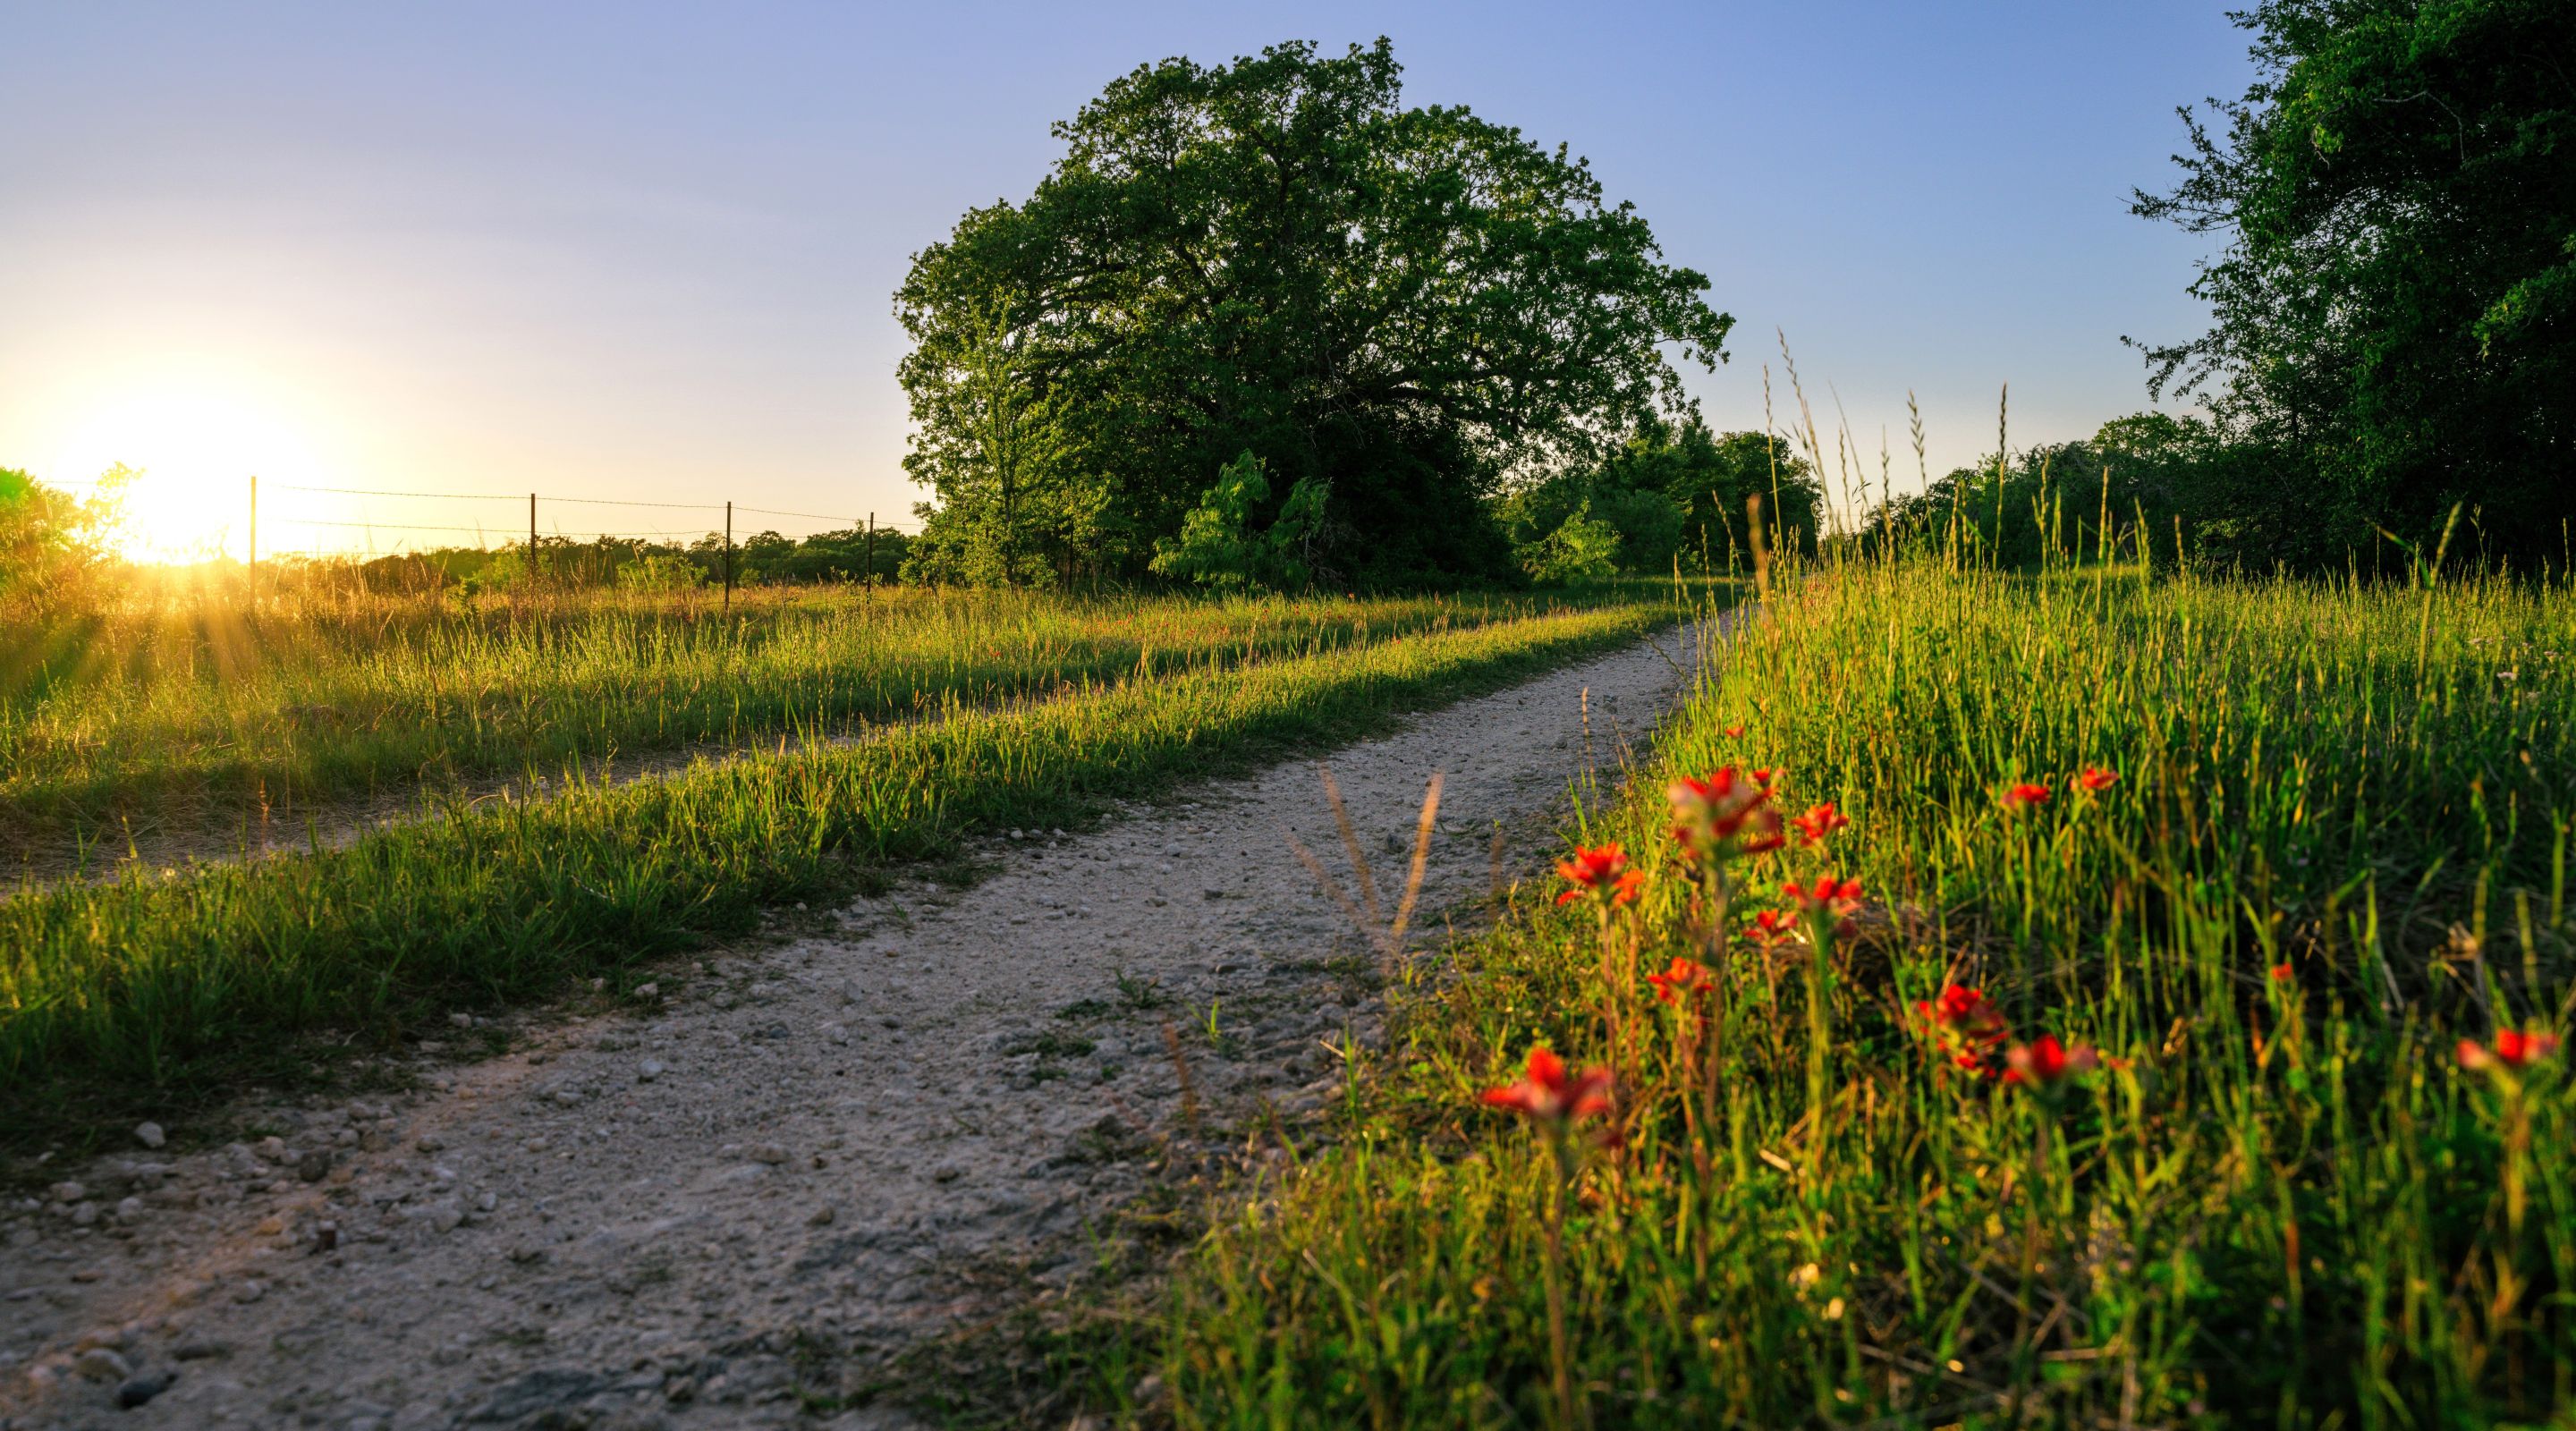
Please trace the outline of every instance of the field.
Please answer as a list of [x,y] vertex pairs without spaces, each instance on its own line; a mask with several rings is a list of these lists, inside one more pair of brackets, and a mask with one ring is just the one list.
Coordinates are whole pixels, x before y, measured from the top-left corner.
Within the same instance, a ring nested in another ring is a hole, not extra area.
[[[2218,582],[2101,565],[2004,576],[1933,557],[1835,565],[1788,582],[1706,673],[1651,764],[1586,802],[1569,842],[1622,845],[1642,897],[1553,880],[1524,889],[1497,931],[1411,973],[1394,996],[1393,1028],[1327,1141],[1239,1201],[1226,1202],[1142,1341],[1118,1322],[1113,1359],[1156,1358],[1177,1425],[2454,1426],[2546,1422],[2576,1400],[2576,1134],[2554,1043],[2576,989],[2566,870],[2576,806],[2576,596],[2566,581]],[[1726,769],[1773,771],[1769,809],[1835,808],[1767,854],[1743,791],[1668,807],[1669,783]],[[1530,1110],[1524,1064],[1540,1046],[1608,1079],[1584,1086]],[[1122,1375],[1098,1389],[1122,1415],[1139,1407]],[[1696,863],[1680,858],[1675,822],[1704,841]]]
[[[440,621],[362,656],[342,625],[270,636],[280,673],[225,682],[138,640],[131,680],[58,686],[18,728],[158,731],[96,745],[25,787],[111,803],[187,780],[288,778],[338,790],[428,750],[455,769],[572,764],[545,799],[443,803],[343,844],[248,861],[121,869],[113,879],[29,884],[0,905],[0,1088],[15,1145],[190,1106],[255,1080],[307,1080],[318,1050],[389,1051],[451,1012],[541,998],[593,977],[626,979],[656,956],[753,928],[763,910],[881,885],[887,869],[907,867],[971,879],[975,844],[1010,826],[1081,826],[1111,803],[1374,730],[1396,712],[1502,682],[1673,620],[1670,590],[1643,587],[1587,606],[1476,601],[1052,602],[1003,595],[769,607],[736,636],[710,615],[609,608],[547,623],[485,621],[461,633]],[[794,741],[636,781],[610,781],[573,764],[657,738],[758,738],[920,711],[855,741]],[[220,739],[319,692],[390,715],[329,726],[306,746],[251,763]],[[738,684],[767,693],[737,706],[725,693]],[[540,716],[497,721],[499,707]]]
[[810,588],[744,593],[728,614],[706,593],[643,595],[594,590],[464,600],[333,589],[317,582],[247,601],[237,586],[182,587],[0,642],[0,836],[28,851],[78,841],[95,847],[92,864],[111,864],[133,839],[219,851],[300,837],[308,815],[329,823],[352,802],[460,790],[494,777],[549,776],[678,754],[851,734],[875,725],[1049,695],[1118,679],[1325,653],[1393,635],[1470,626],[1583,603],[1483,598],[1181,602],[1132,597],[1067,600],[1006,591]]

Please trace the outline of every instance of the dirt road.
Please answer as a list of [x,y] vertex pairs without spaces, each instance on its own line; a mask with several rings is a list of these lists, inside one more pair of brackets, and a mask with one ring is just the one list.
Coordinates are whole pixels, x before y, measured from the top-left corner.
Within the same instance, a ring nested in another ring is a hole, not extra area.
[[[145,1147],[63,1171],[51,1193],[0,1207],[0,1431],[39,1427],[695,1427],[912,1425],[888,1398],[856,1399],[890,1354],[945,1329],[1051,1295],[1119,1248],[1151,1250],[1153,1215],[1263,1116],[1310,1117],[1338,1084],[1337,1044],[1375,1034],[1371,950],[1288,850],[1284,828],[1350,878],[1312,763],[1298,763],[1123,815],[1076,838],[1025,830],[988,850],[996,871],[964,892],[917,884],[837,909],[785,913],[776,934],[673,968],[652,999],[456,1031],[457,1045],[506,1035],[509,1052],[472,1063],[433,1051],[420,1092],[355,1101],[266,1100],[226,1115],[240,1141],[182,1153]],[[1641,741],[1674,692],[1691,644],[1667,633],[1646,644],[1415,719],[1400,733],[1329,757],[1380,878],[1397,878],[1427,776],[1444,770],[1447,788],[1423,896],[1426,946],[1487,896],[1496,827],[1512,874],[1541,871],[1570,779]]]

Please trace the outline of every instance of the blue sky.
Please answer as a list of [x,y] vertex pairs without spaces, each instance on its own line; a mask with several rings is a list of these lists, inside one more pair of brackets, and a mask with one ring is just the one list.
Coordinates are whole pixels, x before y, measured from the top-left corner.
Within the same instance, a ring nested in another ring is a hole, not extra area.
[[[2127,216],[2128,188],[2165,183],[2181,132],[2172,107],[2245,85],[2244,41],[2215,3],[1511,5],[139,5],[0,3],[0,462],[73,483],[110,459],[150,465],[158,520],[238,551],[237,490],[251,468],[269,481],[263,547],[418,543],[395,523],[525,524],[524,505],[286,494],[293,484],[695,502],[894,517],[910,507],[891,295],[913,250],[942,236],[967,206],[1027,194],[1055,156],[1047,128],[1134,64],[1177,53],[1212,62],[1292,37],[1339,45],[1392,36],[1412,103],[1458,103],[1590,158],[1611,197],[1636,202],[1672,258],[1710,275],[1712,303],[1738,318],[1733,363],[1693,385],[1721,427],[1760,425],[1761,371],[1785,328],[1823,424],[1842,413],[1873,456],[1883,424],[1909,481],[1904,394],[1920,395],[1936,472],[1991,447],[1998,385],[2011,382],[2014,442],[2071,437],[2146,403],[2141,364],[2118,338],[2189,336],[2202,317],[2183,292],[2201,242]],[[705,526],[694,511],[565,507],[544,512],[550,531]],[[385,529],[298,527],[298,518],[383,523]],[[795,533],[821,522],[747,517]]]

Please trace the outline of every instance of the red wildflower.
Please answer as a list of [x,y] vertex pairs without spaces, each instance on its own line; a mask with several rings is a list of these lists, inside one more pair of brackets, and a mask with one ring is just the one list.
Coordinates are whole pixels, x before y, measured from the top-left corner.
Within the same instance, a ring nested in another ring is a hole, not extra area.
[[1915,1010],[1938,1045],[1958,1066],[1993,1077],[1997,1074],[1996,1049],[2009,1036],[2006,1021],[1981,990],[1948,983],[1935,1000],[1916,1002]]
[[1593,848],[1578,848],[1571,859],[1558,862],[1559,875],[1575,887],[1561,893],[1555,902],[1560,905],[1591,895],[1607,895],[1622,904],[1634,899],[1643,874],[1630,871],[1623,847],[1616,842]]
[[1674,816],[1673,834],[1690,859],[1707,855],[1756,854],[1779,848],[1784,843],[1779,816],[1766,807],[1773,794],[1770,769],[1747,773],[1729,765],[1700,778],[1682,777],[1669,784],[1667,792]]
[[1730,738],[1741,738],[1746,728],[1743,724],[1736,724],[1725,727],[1723,733]]
[[1712,982],[1709,971],[1702,965],[1688,958],[1674,957],[1664,973],[1647,975],[1648,982],[1655,986],[1657,999],[1668,1004],[1678,1004],[1693,994],[1709,988]]
[[2049,1088],[2075,1075],[2097,1069],[2102,1064],[2098,1051],[2089,1046],[2066,1047],[2053,1035],[2044,1035],[2030,1044],[2013,1046],[2005,1054],[2007,1069],[2004,1080],[2043,1089]]
[[1543,1045],[1531,1049],[1524,1077],[1516,1084],[1484,1090],[1481,1101],[1492,1106],[1512,1109],[1540,1123],[1558,1125],[1608,1112],[1611,1076],[1608,1070],[1596,1067],[1571,1075],[1564,1062]]
[[1823,802],[1812,807],[1805,813],[1795,817],[1789,822],[1798,829],[1802,848],[1818,848],[1828,836],[1848,827],[1851,823],[1847,817],[1841,814],[1833,802]]
[[2457,1048],[2458,1063],[2465,1070],[2517,1073],[2556,1056],[2559,1039],[2551,1033],[2505,1029],[2497,1031],[2492,1050],[2472,1040],[2461,1040]]
[[2285,961],[2269,968],[2268,972],[2271,979],[2276,982],[2286,983],[2292,980],[2294,976],[2294,970],[2291,963]]
[[1783,894],[1797,904],[1802,912],[1824,912],[1838,917],[1852,912],[1863,892],[1861,883],[1855,879],[1837,881],[1830,875],[1819,876],[1812,886],[1803,887],[1794,879],[1783,885]]
[[2052,793],[2047,786],[2026,782],[2020,782],[2013,785],[1999,798],[1999,802],[2006,811],[2013,812],[2047,803]]
[[1796,931],[1795,915],[1783,910],[1765,910],[1756,915],[1752,932],[1755,939],[1766,946],[1774,945],[1794,935]]
[[2071,787],[2087,793],[2098,793],[2116,783],[2121,778],[2115,771],[2087,765],[2071,783]]

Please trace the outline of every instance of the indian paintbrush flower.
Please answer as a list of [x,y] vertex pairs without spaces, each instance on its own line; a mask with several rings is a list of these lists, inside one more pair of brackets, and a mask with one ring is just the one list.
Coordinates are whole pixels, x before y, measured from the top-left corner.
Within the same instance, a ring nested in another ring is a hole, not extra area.
[[1942,1053],[1960,1067],[1992,1078],[2002,1073],[1999,1050],[2010,1034],[2005,1020],[1981,990],[1948,983],[1935,1000],[1917,1001],[1915,1010]]
[[1999,804],[2008,812],[2016,812],[2048,803],[2052,793],[2048,786],[2027,782],[2019,782],[2008,788],[1999,798]]
[[2004,1081],[2047,1091],[2071,1077],[2100,1068],[2101,1060],[2097,1050],[2087,1045],[2066,1046],[2054,1035],[2044,1035],[2029,1044],[2014,1046],[2006,1051]]
[[2508,1076],[2526,1071],[2534,1064],[2555,1058],[2560,1040],[2551,1033],[2501,1029],[2495,1035],[2492,1049],[2469,1039],[2460,1040],[2456,1052],[2458,1063],[2465,1071],[2490,1072]]
[[2116,783],[2121,777],[2115,772],[2101,767],[2087,766],[2070,782],[2072,788],[2088,793],[2098,793]]
[[1850,826],[1850,820],[1840,812],[1834,802],[1824,802],[1813,806],[1806,812],[1793,818],[1790,823],[1797,829],[1802,848],[1819,848],[1827,837]]
[[1668,1004],[1681,1004],[1691,995],[1709,988],[1712,982],[1710,973],[1706,967],[1691,959],[1674,957],[1663,973],[1647,975],[1647,981],[1655,987],[1657,999]]
[[1670,783],[1667,792],[1674,819],[1673,834],[1689,859],[1756,854],[1779,848],[1785,842],[1778,813],[1766,808],[1773,794],[1773,771],[1764,768],[1745,772],[1729,765],[1702,777],[1683,777]]
[[1523,1078],[1514,1084],[1484,1090],[1481,1101],[1491,1106],[1511,1109],[1540,1124],[1558,1127],[1609,1111],[1610,1071],[1596,1067],[1574,1073],[1550,1049],[1539,1045],[1530,1051]]
[[1574,887],[1560,893],[1555,903],[1561,905],[1581,899],[1588,895],[1607,898],[1618,904],[1630,903],[1635,899],[1644,881],[1642,872],[1630,870],[1623,847],[1618,842],[1591,848],[1578,848],[1573,858],[1558,863],[1558,873]]

